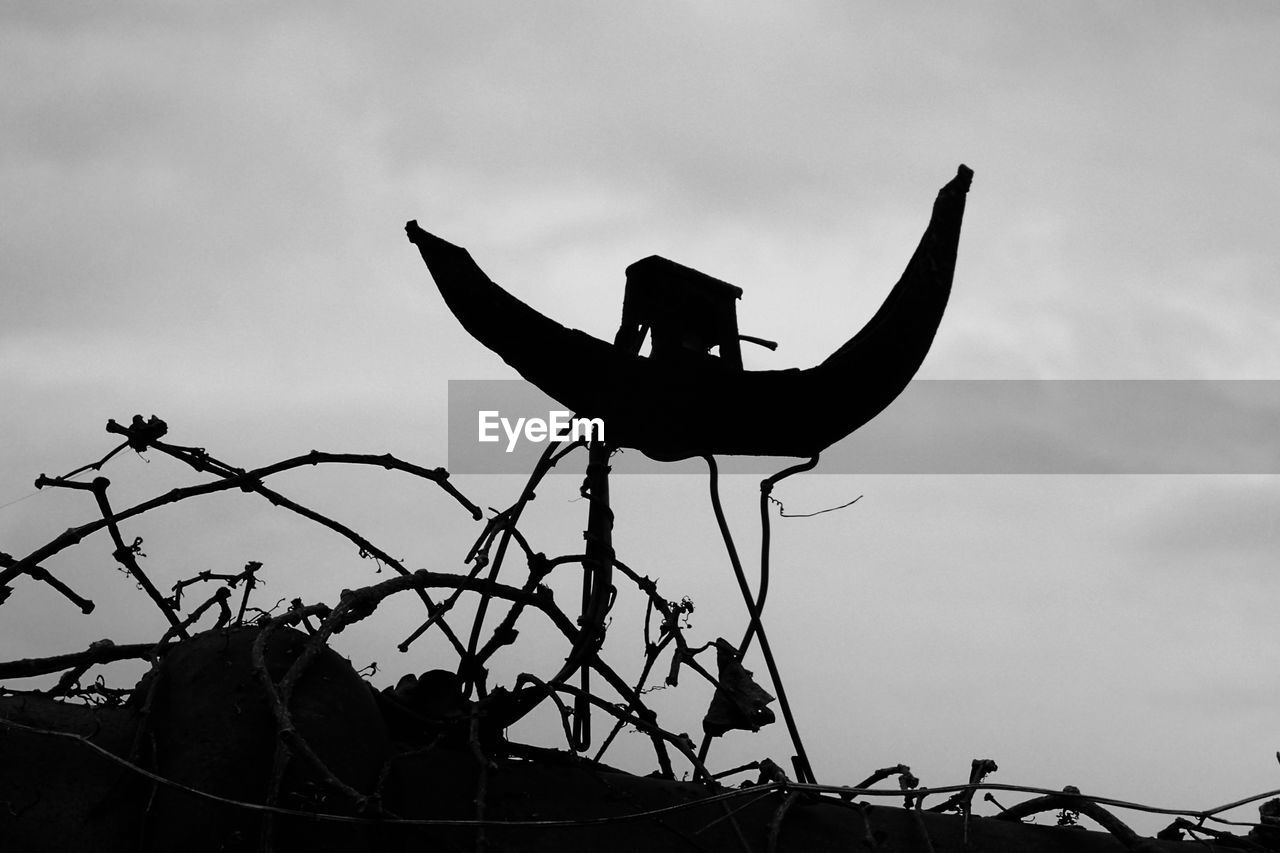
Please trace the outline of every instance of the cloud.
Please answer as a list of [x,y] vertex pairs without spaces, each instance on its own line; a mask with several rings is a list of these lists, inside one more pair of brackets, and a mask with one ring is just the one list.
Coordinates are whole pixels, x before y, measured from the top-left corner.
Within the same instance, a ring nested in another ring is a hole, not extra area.
[[[556,318],[608,338],[616,325],[625,264],[657,251],[745,287],[740,327],[784,344],[779,354],[750,353],[755,368],[813,365],[873,314],[918,241],[934,193],[962,160],[975,169],[952,304],[924,371],[933,378],[1275,378],[1278,257],[1273,236],[1280,181],[1276,16],[1266,7],[981,4],[975,8],[831,2],[606,6],[597,3],[165,4],[123,1],[106,5],[8,4],[0,14],[0,256],[7,274],[0,334],[1,466],[20,498],[39,469],[66,470],[107,450],[102,421],[155,411],[182,437],[244,462],[324,448],[390,449],[435,466],[446,378],[513,377],[449,317],[400,227],[410,217],[466,246],[502,284]],[[790,693],[885,719],[874,740],[928,753],[937,782],[963,778],[970,752],[943,766],[955,744],[1005,742],[1030,782],[1047,762],[1080,760],[1041,719],[1072,708],[1082,736],[1132,749],[1113,768],[1075,767],[1112,793],[1159,794],[1134,766],[1232,795],[1266,779],[1206,758],[1190,771],[1165,745],[1185,740],[1185,716],[1164,713],[1158,700],[1192,645],[1166,655],[1160,641],[1213,601],[1215,624],[1240,623],[1214,650],[1229,655],[1268,629],[1271,487],[1191,478],[812,478],[788,482],[785,500],[808,509],[834,505],[875,487],[856,510],[778,525],[773,621],[786,655]],[[733,634],[742,628],[699,482],[664,476],[619,512],[618,534],[633,565],[653,568],[699,600],[698,624]],[[434,505],[405,500],[386,537],[441,565],[465,550],[432,524]],[[66,525],[35,498],[2,515],[5,551],[18,551]],[[581,518],[540,500],[537,547],[580,547]],[[990,689],[957,724],[936,708],[954,700],[955,671]],[[1141,745],[1126,744],[1090,721],[1104,692],[1110,719],[1142,721]],[[797,665],[814,646],[846,652],[839,680]],[[279,563],[306,568],[330,546],[279,541]],[[276,529],[231,525],[218,530],[253,544],[275,542]],[[15,592],[41,616],[65,610],[27,586]],[[488,481],[471,484],[497,506],[519,486]],[[25,642],[32,624],[12,617],[12,599],[0,630]],[[369,484],[340,478],[330,495],[362,499]],[[74,566],[74,579],[96,581],[99,551]],[[730,516],[755,518],[754,483]],[[831,773],[868,758],[830,750]],[[170,558],[197,521],[173,525]],[[1238,738],[1267,739],[1262,721],[1239,727]],[[1202,585],[1181,582],[1205,564],[1214,568]],[[222,553],[213,534],[198,541],[214,557]],[[352,510],[379,523],[376,506]]]
[[1271,565],[1280,542],[1280,486],[1272,476],[1197,477],[1184,482],[1181,487],[1158,491],[1153,489],[1128,519],[1128,546],[1146,555],[1142,565],[1150,572],[1207,573],[1222,584],[1269,582]]
[[[1269,325],[1242,342],[1228,331],[1240,316],[1273,316],[1275,261],[1265,230],[1269,186],[1255,183],[1273,156],[1276,124],[1260,109],[1266,54],[1205,50],[1205,21],[1181,11],[1151,22],[1117,11],[1032,12],[1001,6],[1002,15],[950,18],[913,6],[894,16],[868,15],[842,4],[803,4],[785,13],[753,5],[728,21],[679,3],[619,16],[589,4],[487,6],[483,11],[398,3],[375,16],[327,5],[230,14],[166,12],[145,23],[144,5],[84,20],[30,14],[8,31],[7,158],[0,176],[8,195],[29,201],[6,220],[4,251],[20,272],[14,297],[28,309],[8,322],[67,322],[157,310],[152,288],[165,281],[218,291],[253,314],[263,257],[312,257],[336,269],[358,270],[389,250],[401,210],[526,271],[529,291],[562,301],[649,251],[663,250],[749,285],[744,319],[756,312],[786,344],[787,327],[814,328],[787,349],[800,365],[821,357],[855,323],[871,313],[913,246],[932,193],[961,158],[978,168],[952,318],[939,341],[940,358],[986,375],[1113,375],[1118,362],[1137,376],[1152,376],[1174,357],[1233,375],[1264,375],[1272,366],[1259,352]],[[1197,334],[1175,337],[1151,316],[1173,299],[1204,318]],[[1208,43],[1258,43],[1258,21],[1214,20]],[[794,287],[813,303],[847,308],[814,315],[790,297]],[[1163,36],[1159,52],[1141,34],[1154,25]],[[574,254],[599,258],[600,267],[569,261]],[[603,299],[585,310],[614,314]]]

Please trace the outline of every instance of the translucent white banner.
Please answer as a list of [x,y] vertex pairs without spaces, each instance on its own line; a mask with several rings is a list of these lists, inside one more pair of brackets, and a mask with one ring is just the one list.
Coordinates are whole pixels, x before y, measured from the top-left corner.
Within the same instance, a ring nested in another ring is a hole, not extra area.
[[[1280,380],[919,380],[911,383],[903,394],[874,420],[827,450],[813,474],[1280,474]],[[527,474],[547,445],[553,426],[572,424],[568,411],[522,380],[450,380],[448,398],[448,470],[466,474]],[[658,464],[632,449],[614,457],[614,473],[686,473],[704,470],[700,460]],[[768,475],[787,463],[783,458],[721,457],[723,472]],[[798,417],[793,428],[804,430],[804,420]],[[582,474],[572,465],[566,473]]]

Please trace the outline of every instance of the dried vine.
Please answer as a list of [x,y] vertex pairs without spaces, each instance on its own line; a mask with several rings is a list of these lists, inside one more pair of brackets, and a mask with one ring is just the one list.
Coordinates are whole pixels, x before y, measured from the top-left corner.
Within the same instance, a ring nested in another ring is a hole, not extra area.
[[[276,815],[340,822],[470,827],[480,849],[488,827],[595,825],[633,819],[655,820],[693,805],[645,810],[619,817],[573,821],[501,820],[487,813],[487,784],[494,749],[516,756],[538,748],[493,738],[546,701],[555,707],[570,752],[585,753],[587,714],[603,713],[613,724],[590,762],[598,762],[627,726],[650,740],[659,776],[674,779],[673,754],[686,761],[695,779],[718,791],[720,778],[754,769],[761,774],[756,784],[699,799],[723,811],[685,841],[723,821],[729,821],[743,850],[752,849],[734,815],[770,796],[778,799],[764,839],[767,850],[778,849],[788,813],[809,798],[865,809],[854,796],[899,796],[913,813],[926,847],[933,847],[920,812],[955,810],[963,814],[966,839],[974,792],[998,790],[1038,795],[1000,812],[1002,820],[1020,820],[1045,810],[1064,809],[1093,819],[1131,850],[1149,845],[1105,807],[1181,815],[1169,831],[1221,837],[1226,834],[1203,828],[1206,820],[1230,824],[1220,813],[1280,793],[1274,791],[1205,811],[1169,810],[1104,798],[984,781],[996,764],[974,760],[967,785],[923,789],[905,764],[877,770],[853,788],[817,784],[801,743],[761,619],[769,582],[769,508],[773,486],[785,477],[811,468],[815,460],[786,470],[760,483],[762,534],[759,583],[752,593],[719,502],[714,459],[709,459],[712,507],[749,614],[749,625],[738,647],[719,640],[692,645],[685,633],[692,602],[665,599],[654,582],[606,550],[585,553],[548,556],[536,550],[517,525],[547,474],[583,443],[548,447],[513,505],[488,517],[450,482],[448,472],[381,455],[312,452],[250,470],[233,467],[199,448],[166,443],[168,426],[158,418],[135,416],[128,428],[110,420],[106,430],[126,439],[100,459],[60,477],[39,476],[35,486],[91,492],[99,518],[68,530],[19,559],[0,552],[0,605],[14,596],[13,582],[22,576],[49,586],[87,614],[95,606],[48,570],[46,562],[101,529],[109,532],[113,556],[165,619],[166,627],[158,640],[121,644],[103,639],[78,652],[0,663],[0,681],[60,675],[56,685],[39,692],[48,697],[119,704],[133,693],[141,724],[128,757],[108,752],[82,735],[47,730],[0,717],[0,726],[79,742],[158,787],[167,787],[264,815],[263,848],[270,849]],[[369,790],[361,790],[339,776],[308,741],[295,722],[292,703],[300,681],[338,633],[375,615],[386,600],[406,593],[422,600],[428,616],[398,647],[402,652],[430,631],[439,631],[457,655],[456,673],[468,703],[466,744],[478,765],[472,820],[402,820],[382,806],[383,791],[393,764],[438,748],[444,736],[405,746],[387,757]],[[276,725],[275,749],[264,803],[245,803],[181,785],[145,767],[146,726],[158,680],[144,678],[134,690],[108,686],[100,675],[85,687],[81,682],[94,667],[130,660],[148,661],[155,673],[173,645],[201,631],[250,626],[256,629],[249,660]],[[250,560],[240,572],[203,571],[174,583],[166,597],[140,565],[141,537],[128,541],[121,524],[158,508],[233,489],[256,494],[278,507],[335,532],[398,576],[345,591],[333,605],[297,600],[282,614],[250,604],[261,581],[262,563]],[[359,532],[264,485],[267,478],[297,468],[332,464],[377,466],[433,482],[484,526],[464,558],[465,572],[412,570]],[[713,773],[706,762],[710,734],[698,748],[688,737],[665,728],[643,699],[661,659],[669,655],[664,684],[677,687],[682,666],[722,691],[724,678],[697,661],[705,650],[731,648],[740,660],[757,637],[796,750],[794,783],[768,759]],[[86,483],[71,478],[97,470],[125,449],[159,452],[215,479],[178,488],[123,509],[114,509],[109,498],[110,481],[101,475]],[[548,680],[526,672],[499,690],[488,684],[487,664],[517,638],[517,625],[533,611],[560,633],[571,650],[564,666]],[[600,656],[603,619],[616,598],[615,583],[630,588],[643,604],[643,657],[638,676],[627,681]],[[351,815],[301,811],[279,806],[287,767],[300,760],[319,784],[353,806]],[[607,588],[584,586],[584,613],[569,614],[555,601],[546,582],[553,573],[570,571],[608,578]],[[267,647],[274,632],[294,625],[307,630],[300,651],[278,680],[267,669]],[[464,639],[445,618],[465,594],[478,597],[476,612]],[[520,580],[498,581],[513,545],[525,560]],[[500,619],[486,632],[487,611],[499,601],[507,605]],[[184,615],[183,597],[213,588]],[[926,810],[923,800],[942,793],[953,796]],[[589,688],[588,674],[597,676],[609,695]],[[893,775],[899,778],[896,790],[874,787]],[[594,447],[593,464],[600,466],[608,455]],[[577,686],[568,680],[577,671],[584,673]],[[1226,835],[1243,847],[1253,842]]]

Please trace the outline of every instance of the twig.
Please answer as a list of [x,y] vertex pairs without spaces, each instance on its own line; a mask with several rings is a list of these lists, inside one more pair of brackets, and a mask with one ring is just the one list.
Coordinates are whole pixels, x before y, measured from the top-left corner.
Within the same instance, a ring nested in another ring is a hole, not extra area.
[[[238,481],[242,489],[260,494],[275,505],[289,510],[336,532],[353,542],[362,556],[369,555],[390,566],[400,574],[407,575],[409,571],[402,563],[348,527],[302,505],[260,483],[267,469],[246,473],[214,458],[202,449],[179,447],[156,441],[154,447],[202,472],[209,472],[224,478],[224,482]],[[479,507],[462,496],[448,481],[448,472],[441,468],[429,470],[400,460],[388,454],[379,455],[322,453],[314,450],[301,459],[312,465],[324,463],[373,464],[384,468],[404,471],[437,483],[468,509],[476,520],[483,516]],[[458,652],[462,645],[447,623],[440,619],[440,628]],[[436,604],[425,591],[419,590],[419,595],[430,614],[436,611]],[[109,422],[109,432],[115,422]]]
[[0,679],[29,678],[59,672],[76,667],[110,663],[123,660],[146,659],[154,647],[153,643],[117,645],[105,639],[93,643],[84,651],[42,658],[30,658],[0,663]]
[[[360,620],[369,617],[385,598],[403,591],[430,587],[466,589],[513,601],[521,601],[543,612],[575,647],[579,642],[581,630],[555,604],[548,592],[538,590],[530,592],[480,578],[437,573],[420,570],[411,575],[393,578],[358,590],[345,592],[340,602],[327,617],[281,683],[285,690],[329,636]],[[533,687],[503,695],[501,703],[490,707],[490,718],[496,728],[505,728],[529,712],[560,683],[533,679]],[[651,721],[653,714],[623,680],[595,654],[589,663],[625,700],[638,717],[647,718],[642,729],[657,729]],[[277,619],[289,619],[291,613]],[[681,743],[681,751],[687,751]]]
[[[83,735],[31,726],[0,716],[0,726],[37,735],[71,740],[143,778],[207,801],[263,814],[304,819],[310,821],[363,825],[421,827],[476,827],[478,822],[469,819],[409,818],[384,817],[374,818],[300,810],[234,800],[189,786],[155,773],[106,749]],[[644,820],[776,790],[778,786],[762,786],[757,788],[735,789],[658,808],[628,814],[564,820],[529,819],[525,820],[485,820],[482,826],[498,828],[556,829],[614,825],[621,823]]]
[[[911,809],[916,801],[915,790],[919,785],[919,780],[912,774],[908,765],[900,764],[890,767],[880,768],[865,779],[855,785],[851,789],[866,789],[891,776],[899,776],[899,788],[904,792],[904,808]],[[853,793],[842,793],[841,799],[846,800],[851,799]]]
[[7,554],[0,553],[0,585],[0,604],[4,603],[13,590],[6,584],[19,574],[25,574],[33,579],[46,583],[80,608],[84,614],[90,614],[95,608],[94,602],[79,595],[47,571],[35,561],[23,566],[24,561],[16,560]]
[[473,706],[469,723],[469,745],[471,753],[478,766],[475,802],[475,818],[477,825],[475,840],[475,850],[479,853],[483,853],[487,846],[484,824],[487,796],[488,773],[491,766],[481,747],[479,729],[479,715]]
[[1078,811],[1093,820],[1109,832],[1129,850],[1137,849],[1144,840],[1121,820],[1092,799],[1081,795],[1079,789],[1069,785],[1060,793],[1047,795],[1016,804],[993,818],[999,820],[1016,821],[1042,812],[1063,809]]
[[891,767],[879,768],[866,778],[853,787],[856,788],[866,788],[876,784],[892,776],[896,776],[909,777],[914,780],[909,767],[903,764],[899,764]]
[[[758,617],[762,616],[769,585],[769,563],[771,536],[771,528],[768,507],[774,486],[779,482],[793,475],[811,470],[818,464],[819,456],[815,455],[805,462],[786,468],[761,481],[759,488],[760,494],[759,504],[761,523],[760,580],[754,610]],[[753,634],[761,629],[759,618],[751,620],[743,640],[739,646],[739,658],[744,657],[750,646]]]
[[750,847],[742,836],[735,816],[742,811],[772,797],[776,788],[781,786],[766,785],[760,788],[736,789],[741,790],[764,791],[754,798],[731,809],[724,803],[725,814],[710,821],[695,831],[694,835],[702,834],[725,820],[731,820],[738,832],[740,841],[745,850],[750,853]]
[[972,798],[977,789],[977,785],[989,774],[998,770],[996,763],[990,759],[974,759],[971,764],[969,785],[964,787],[943,803],[929,808],[928,811],[937,813],[956,809],[967,813],[970,809]]
[[[528,604],[524,601],[515,601],[483,647],[474,656],[475,665],[482,666],[500,648],[513,642],[516,636],[514,625]],[[522,588],[529,593],[533,593],[557,565],[576,561],[577,557],[561,557],[550,561],[543,554],[535,554],[528,561],[529,574]]]
[[[644,664],[632,690],[638,695],[644,693],[644,685],[657,659],[663,650],[673,639],[673,635],[667,635],[658,643],[653,645],[647,650]],[[617,720],[614,725],[594,756],[595,761],[600,761],[608,748],[624,726],[623,721]]]
[[1197,833],[1205,835],[1216,840],[1223,841],[1230,846],[1259,851],[1274,851],[1274,847],[1269,847],[1259,843],[1247,837],[1242,837],[1222,831],[1206,827],[1188,820],[1182,817],[1177,817],[1170,828],[1177,828],[1193,834]]
[[83,664],[64,672],[55,686],[45,693],[47,696],[54,697],[69,693],[78,686],[80,678],[84,676],[90,668],[90,664]]
[[[331,453],[312,450],[303,457],[296,458],[307,460],[301,464],[339,463],[344,464],[374,465],[390,470],[397,470],[430,480],[436,483],[469,511],[477,521],[484,515],[479,507],[462,495],[449,481],[449,473],[443,468],[429,469],[403,461],[390,454],[363,454]],[[219,462],[199,448],[187,448],[158,441],[165,431],[154,437],[142,436],[140,441],[136,430],[140,416],[135,416],[133,429],[121,427],[114,419],[109,420],[105,430],[131,437],[130,445],[140,452],[150,446],[189,464],[198,465],[202,456],[207,465],[201,470],[233,472],[237,470]],[[282,468],[278,470],[257,474],[261,477],[286,469]],[[287,467],[298,467],[290,463],[296,460],[286,460]]]
[[[194,788],[156,774],[108,750],[81,734],[43,728],[22,723],[0,716],[0,726],[30,734],[72,741],[141,777],[207,801],[255,812],[325,822],[364,825],[391,825],[429,827],[472,827],[477,824],[471,819],[448,819],[374,818],[298,810],[234,800]],[[484,826],[499,828],[527,828],[544,829],[601,826],[648,819],[745,797],[758,798],[785,787],[796,790],[835,794],[846,791],[836,786],[792,783],[767,783],[755,787],[732,789],[668,806],[628,814],[565,820],[485,820]],[[1186,815],[1236,824],[1213,816],[1221,807],[1205,811],[1171,809],[1100,797],[1089,797],[1094,802],[1104,802],[1114,806],[1157,814]],[[985,783],[976,787],[1062,797],[1063,793],[1029,786]],[[1233,808],[1280,795],[1280,790],[1271,790],[1247,797],[1228,805]],[[921,789],[922,794],[946,793],[971,786],[961,785]],[[900,792],[892,790],[863,790],[853,792],[862,795],[899,796]],[[879,847],[866,822],[866,835],[870,846]],[[866,805],[853,803],[866,817]],[[1050,805],[1046,810],[1061,809],[1062,805]],[[1255,822],[1241,825],[1258,826]]]
[[865,803],[860,802],[855,805],[863,819],[864,831],[864,837],[869,848],[874,851],[879,851],[881,848],[878,840],[873,832],[871,825],[870,816],[871,806]]
[[172,588],[172,595],[168,598],[175,610],[180,610],[182,594],[186,587],[199,583],[214,581],[226,581],[229,587],[234,588],[240,580],[246,578],[244,573],[235,574],[215,573],[209,570],[204,570],[189,578],[177,581]]
[[[345,525],[306,507],[259,483],[249,485],[247,489],[260,495],[276,506],[286,509],[338,533],[354,543],[358,548],[361,556],[371,555],[377,560],[390,566],[393,570],[402,575],[409,575],[409,569],[400,561],[364,537]],[[442,631],[454,646],[456,650],[461,651],[460,641],[446,622],[442,618],[438,620]],[[420,595],[429,613],[436,613],[437,605],[429,595],[420,590]]]
[[[524,550],[532,571],[535,566],[534,560],[546,560],[543,555],[534,553],[523,536],[512,526],[508,528],[505,513],[496,513],[486,524],[485,528],[475,542],[464,559],[464,564],[473,564],[467,576],[475,577],[490,564],[489,550],[498,534],[506,530]],[[455,606],[463,591],[459,589],[446,598],[426,619],[397,646],[402,653],[450,610]],[[488,655],[483,650],[473,658],[470,665],[474,668],[481,668]],[[490,642],[505,631],[501,627],[491,635]],[[503,623],[515,622],[509,616]]]
[[141,539],[136,539],[132,545],[125,544],[120,530],[111,508],[107,494],[110,481],[104,477],[97,477],[90,484],[112,540],[115,546],[113,556],[140,585],[157,606],[176,632],[185,638],[189,636],[185,628],[176,615],[172,606],[160,593],[143,571],[135,558]]
[[800,792],[794,791],[789,791],[775,812],[770,822],[769,827],[767,846],[767,853],[776,853],[780,836],[783,821],[787,812],[801,796]]
[[88,470],[100,471],[106,462],[131,445],[126,441],[113,449],[97,461],[80,467],[56,479],[59,480],[68,480]]
[[[612,577],[615,554],[612,543],[613,514],[609,498],[610,447],[602,440],[592,439],[589,444],[588,463],[581,493],[589,502],[587,525],[584,535],[585,542],[579,623],[582,630],[562,669],[563,677],[570,677],[574,669],[578,668],[581,691],[589,693],[591,668],[585,664],[591,658],[596,656],[605,639],[606,619],[615,592]],[[588,749],[591,743],[590,706],[583,698],[577,698],[575,705],[572,748],[579,753]]]
[[920,809],[914,808],[908,808],[921,837],[925,853],[934,853],[935,849],[930,835],[924,822]]
[[[491,582],[496,580],[514,530],[524,509],[536,496],[535,490],[554,465],[581,442],[575,442],[557,454],[560,442],[552,442],[547,446],[534,468],[516,503],[501,515],[501,533],[495,557],[489,567],[487,578]],[[463,679],[464,694],[469,694],[474,688],[478,693],[483,691],[483,668],[476,655],[479,641],[490,598],[483,594],[477,606],[465,652],[461,653],[458,673]]]
[[[311,765],[323,782],[347,797],[362,811],[371,804],[372,798],[352,788],[337,777],[294,726],[289,706],[293,684],[283,679],[279,687],[272,678],[265,659],[265,648],[270,636],[277,628],[300,621],[310,614],[330,614],[330,609],[322,604],[308,607],[296,608],[267,622],[258,632],[251,647],[251,662],[277,722],[277,740],[272,772],[267,793],[266,804],[273,807],[279,796],[281,783],[291,752],[300,755]],[[260,841],[261,849],[270,849],[274,830],[274,824],[269,815],[264,821]],[[305,656],[312,644],[308,644],[290,670],[291,674]]]
[[[699,831],[689,833],[663,820],[661,816],[648,817],[649,822],[682,842],[687,846],[701,853],[712,853],[697,838]],[[587,764],[587,771],[607,792],[611,799],[625,801],[633,807],[641,807],[640,802],[625,789],[613,784],[599,772],[595,764]],[[722,801],[718,804],[726,813],[721,819],[728,819],[735,831],[744,853],[753,853],[742,834],[736,818],[729,810],[727,802]],[[671,849],[665,845],[663,849]]]
[[215,627],[219,627],[229,621],[230,615],[226,602],[230,595],[230,590],[225,586],[215,591],[213,595],[191,612],[189,616],[178,625],[170,628],[157,643],[152,654],[152,658],[157,658],[174,636],[180,634],[184,637],[189,637],[187,629],[193,625],[205,611],[215,604],[219,604],[222,612]]
[[235,625],[243,625],[249,598],[257,583],[256,573],[262,568],[263,563],[255,561],[248,561],[241,575],[244,579],[245,584],[241,600],[235,620]]
[[[185,457],[178,451],[192,451],[157,443],[156,447],[168,452],[200,471],[214,471],[224,478],[216,481],[175,489],[115,514],[109,519],[102,519],[72,528],[21,559],[8,558],[0,562],[0,589],[21,574],[47,582],[87,613],[93,611],[94,603],[77,595],[38,566],[49,557],[77,544],[90,534],[107,527],[110,520],[118,523],[160,507],[196,497],[237,488],[253,491],[253,484],[267,477],[300,467],[328,463],[377,465],[381,467],[404,471],[436,482],[479,518],[482,514],[478,507],[463,497],[447,481],[447,473],[442,469],[429,470],[405,463],[389,455],[335,454],[316,451],[249,471],[230,473],[235,470],[206,456],[203,463],[199,455]],[[363,540],[351,531],[344,528],[337,530],[360,546]],[[385,561],[407,575],[407,570],[396,561],[388,557]],[[58,481],[42,478],[43,485],[55,485]],[[109,431],[127,432],[121,427],[111,431],[112,420],[108,426]]]
[[[696,778],[710,780],[710,774],[703,763],[698,760],[687,739],[662,729],[652,719],[636,714],[630,714],[616,706],[601,699],[593,694],[585,693],[579,688],[569,684],[555,684],[555,690],[577,697],[583,697],[593,705],[622,720],[654,738],[674,746],[689,762],[694,769]],[[673,778],[669,764],[663,770],[664,778]],[[524,673],[519,680],[538,680],[532,676]]]

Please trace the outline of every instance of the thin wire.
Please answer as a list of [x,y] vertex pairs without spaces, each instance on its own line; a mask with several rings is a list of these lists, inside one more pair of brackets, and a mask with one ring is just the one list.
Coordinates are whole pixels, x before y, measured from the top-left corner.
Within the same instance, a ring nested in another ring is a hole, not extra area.
[[[763,613],[770,580],[770,554],[771,530],[768,506],[774,486],[779,482],[793,475],[813,469],[819,461],[819,456],[815,455],[807,461],[784,469],[761,481],[759,508],[761,532],[759,582],[755,602],[755,611],[759,614]],[[745,656],[760,622],[756,620],[750,624],[739,647],[739,658]],[[810,778],[801,781],[817,781]]]
[[152,781],[210,801],[247,810],[319,821],[362,824],[421,826],[542,828],[562,828],[594,826],[652,818],[747,795],[754,795],[782,788],[786,783],[774,783],[743,789],[736,789],[660,808],[630,814],[568,820],[510,820],[371,818],[299,810],[240,801],[197,789],[155,773],[116,754],[78,734],[40,728],[0,717],[0,725],[35,734],[62,738],[77,741],[109,760]]
[[[621,815],[569,820],[501,820],[370,818],[305,811],[239,801],[190,787],[150,771],[89,740],[86,736],[27,725],[0,716],[0,725],[34,734],[73,740],[87,747],[110,761],[150,780],[210,801],[248,810],[321,821],[363,824],[422,826],[541,828],[564,828],[603,825],[650,818],[746,796],[755,796],[773,791],[807,791],[821,794],[900,797],[905,793],[924,796],[971,790],[996,790],[1031,794],[1063,796],[1064,791],[1027,786],[987,782],[912,789],[906,793],[902,789],[858,788],[789,782],[774,782],[734,789],[661,808]],[[1097,804],[1150,813],[1201,818],[1231,825],[1255,827],[1263,824],[1232,821],[1216,817],[1218,813],[1280,795],[1280,788],[1249,796],[1208,810],[1162,808],[1123,800],[1079,794],[1071,795]]]
[[851,506],[859,501],[864,495],[860,495],[852,500],[838,506],[831,507],[807,513],[790,513],[786,512],[785,507],[781,501],[775,498],[770,497],[769,501],[779,507],[779,516],[786,518],[803,518],[812,517],[826,513],[840,510]]
[[[3,510],[34,497],[47,493],[43,490],[37,490],[23,497],[17,498],[6,503],[0,505],[0,510]],[[75,480],[75,478],[91,470],[96,472],[100,472],[100,468],[95,468],[91,465],[58,478],[61,480]],[[100,466],[108,461],[121,449],[128,445],[126,443],[103,459],[98,464]]]
[[43,493],[40,490],[29,494],[23,497],[15,499],[4,504],[0,504],[0,510],[2,510],[27,500]]

